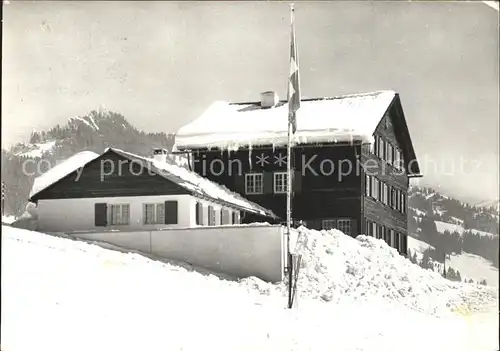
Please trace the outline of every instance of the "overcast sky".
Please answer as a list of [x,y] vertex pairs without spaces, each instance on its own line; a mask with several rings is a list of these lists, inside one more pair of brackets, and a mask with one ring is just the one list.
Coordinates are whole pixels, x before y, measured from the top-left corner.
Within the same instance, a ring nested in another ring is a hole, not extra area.
[[[174,132],[185,123],[195,118],[214,100],[246,101],[259,99],[259,92],[275,89],[282,98],[286,93],[289,53],[289,12],[287,3],[257,2],[92,2],[88,1],[26,2],[12,1],[4,7],[2,69],[2,147],[25,140],[33,129],[41,130],[66,121],[70,116],[83,115],[100,106],[122,113],[132,124],[146,131]],[[296,26],[303,97],[317,97],[389,89],[399,92],[415,148],[425,175],[422,184],[441,188],[444,192],[473,201],[498,198],[499,86],[499,32],[498,11],[480,2],[461,3],[365,2],[342,1],[338,2],[296,2]]]

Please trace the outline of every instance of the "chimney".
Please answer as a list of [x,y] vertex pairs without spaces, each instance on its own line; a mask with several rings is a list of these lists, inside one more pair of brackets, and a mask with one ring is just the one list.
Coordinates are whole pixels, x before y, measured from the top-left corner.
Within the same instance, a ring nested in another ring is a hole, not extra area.
[[154,160],[160,161],[162,162],[166,162],[167,160],[168,151],[166,149],[162,148],[154,148],[153,151],[153,156]]
[[275,107],[278,103],[279,99],[277,93],[273,91],[267,91],[261,93],[261,107],[264,108],[268,108]]

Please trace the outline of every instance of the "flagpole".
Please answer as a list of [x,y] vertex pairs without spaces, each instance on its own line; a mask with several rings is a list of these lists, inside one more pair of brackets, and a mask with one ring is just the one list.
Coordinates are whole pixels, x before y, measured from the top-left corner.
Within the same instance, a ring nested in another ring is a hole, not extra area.
[[[291,164],[292,160],[291,153],[291,149],[293,125],[293,121],[295,121],[295,111],[289,107],[292,102],[290,100],[290,89],[288,95],[289,101],[288,135],[287,150],[287,196],[286,200],[287,226],[287,249],[288,271],[288,308],[291,309],[293,304],[292,297],[293,275],[293,262],[290,248],[291,232],[291,191],[292,187]],[[293,50],[295,50],[294,20],[294,9],[293,4],[290,4],[291,16],[291,28],[292,32],[291,43],[293,46]],[[291,52],[294,60],[296,59],[295,54]]]
[[292,308],[293,301],[292,300],[292,289],[293,265],[291,252],[290,248],[291,232],[291,190],[292,186],[291,167],[291,153],[292,131],[292,124],[290,121],[288,124],[288,132],[287,155],[287,233],[288,237],[287,244],[288,271],[288,308]]

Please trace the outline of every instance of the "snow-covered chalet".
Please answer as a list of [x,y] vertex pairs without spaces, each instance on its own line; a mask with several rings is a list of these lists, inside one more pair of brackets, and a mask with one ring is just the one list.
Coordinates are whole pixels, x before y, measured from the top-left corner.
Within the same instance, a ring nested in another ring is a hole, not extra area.
[[74,155],[35,179],[29,200],[37,204],[38,230],[45,232],[106,231],[115,231],[153,230],[167,228],[182,228],[200,226],[212,226],[230,224],[239,224],[244,216],[250,214],[257,217],[262,221],[272,221],[277,217],[274,213],[211,181],[183,167],[166,160],[167,150],[160,149],[154,150],[151,158],[144,157],[110,147],[102,155],[87,150]]
[[[292,218],[296,221],[304,221],[309,228],[320,229],[336,228],[349,235],[355,236],[362,233],[383,239],[402,254],[407,253],[407,195],[410,177],[422,177],[405,118],[399,94],[393,91],[378,91],[368,93],[325,98],[303,99],[297,114],[297,130],[293,137],[292,159],[293,175]],[[286,157],[288,106],[286,101],[280,101],[274,92],[262,92],[260,101],[240,103],[216,101],[196,119],[181,128],[176,135],[174,148],[175,152],[188,153],[195,172],[220,184],[271,210],[282,218],[286,218]],[[249,216],[244,220],[250,222],[256,219]]]

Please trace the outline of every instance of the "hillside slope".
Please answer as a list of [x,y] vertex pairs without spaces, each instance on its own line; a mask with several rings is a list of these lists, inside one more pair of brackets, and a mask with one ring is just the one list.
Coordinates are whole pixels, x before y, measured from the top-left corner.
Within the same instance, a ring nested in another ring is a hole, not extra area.
[[[462,316],[446,310],[445,300],[459,302],[464,306],[484,307],[495,301],[495,291],[484,287],[473,288],[447,281],[429,271],[425,271],[397,256],[381,241],[366,237],[356,240],[337,232],[321,232],[302,230],[307,240],[301,248],[304,258],[298,307],[292,310],[285,309],[284,285],[267,284],[251,277],[237,282],[189,271],[181,267],[151,260],[136,254],[126,254],[83,243],[3,226],[2,231],[3,260],[2,285],[2,350],[10,351],[39,350],[193,350],[207,349],[228,350],[320,350],[324,349],[385,351],[400,350],[415,351],[452,350],[489,351],[498,349],[498,319],[495,313],[475,313]],[[391,292],[400,285],[409,293],[409,299],[378,292]],[[333,299],[323,299],[324,292],[333,292]],[[417,301],[417,308],[410,308],[407,301]],[[426,337],[415,337],[416,330]],[[436,294],[446,299],[432,299]],[[429,304],[433,305],[440,308],[424,308]],[[434,317],[426,312],[438,312]]]
[[[410,251],[422,254],[426,251],[426,256],[435,262],[437,268],[441,267],[444,261],[445,254],[452,259],[446,265],[459,270],[466,270],[467,274],[461,274],[462,278],[471,278],[477,281],[488,278],[487,284],[498,286],[498,278],[499,258],[499,218],[496,206],[485,207],[473,206],[442,194],[431,188],[411,187],[409,197],[408,225],[410,236],[418,241],[409,242]],[[464,266],[471,262],[471,255],[475,256],[474,265],[476,271]],[[428,246],[424,248],[421,243]]]

